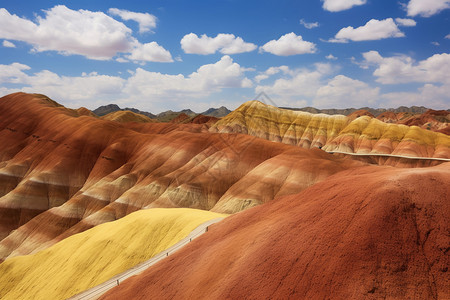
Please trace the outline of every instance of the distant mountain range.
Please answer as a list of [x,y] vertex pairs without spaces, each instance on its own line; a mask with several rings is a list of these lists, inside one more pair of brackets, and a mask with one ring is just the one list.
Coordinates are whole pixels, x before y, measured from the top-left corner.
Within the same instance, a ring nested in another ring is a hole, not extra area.
[[135,113],[141,114],[153,119],[155,119],[157,116],[151,113],[143,111],[133,108],[127,108],[121,109],[118,105],[114,104],[109,104],[107,105],[98,107],[97,109],[93,110],[93,113],[97,115],[98,116],[103,116],[113,112],[121,111],[125,111],[127,110],[131,111]]
[[162,112],[156,115],[149,112],[141,111],[137,109],[133,108],[121,108],[115,104],[110,104],[99,107],[92,112],[98,116],[103,116],[113,112],[130,110],[135,113],[141,114],[153,119],[156,119],[162,122],[168,122],[174,119],[181,114],[185,114],[191,118],[200,115],[210,116],[219,118],[225,116],[231,112],[230,110],[223,106],[219,108],[211,108],[199,114],[189,109],[185,109],[177,112],[170,110]]

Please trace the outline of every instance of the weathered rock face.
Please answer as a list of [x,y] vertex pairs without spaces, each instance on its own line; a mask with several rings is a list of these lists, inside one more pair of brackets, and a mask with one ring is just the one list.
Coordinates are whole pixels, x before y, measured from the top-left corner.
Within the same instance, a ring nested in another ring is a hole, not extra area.
[[433,132],[414,126],[408,126],[396,124],[388,124],[369,116],[362,116],[354,119],[341,115],[312,114],[304,112],[280,109],[257,101],[249,101],[213,125],[209,131],[216,132],[233,132],[244,133],[282,143],[296,145],[305,148],[321,147],[328,151],[340,151],[352,153],[388,154],[421,157],[450,158],[450,136],[442,133]]
[[410,126],[417,126],[424,129],[449,134],[448,130],[450,122],[450,112],[445,110],[434,110],[430,109],[425,112],[421,114],[402,113],[386,112],[382,113],[376,118],[380,120],[387,123],[393,123],[402,124]]
[[280,196],[296,193],[337,172],[363,164],[335,157],[317,149],[312,151],[289,145],[269,141],[242,134],[225,134],[209,133],[207,124],[119,123],[77,114],[44,97],[30,94],[17,93],[0,98],[0,145],[7,145],[0,150],[0,259],[35,252],[67,237],[102,223],[118,219],[139,209],[154,207],[184,207],[201,209],[224,213],[234,213],[269,201]]
[[343,299],[406,299],[410,298],[431,299],[446,299],[450,298],[448,267],[450,262],[448,257],[450,205],[448,198],[450,194],[450,162],[435,167],[420,169],[400,169],[389,167],[372,166],[350,170],[331,176],[298,194],[286,196],[229,217],[220,223],[213,225],[207,233],[173,255],[170,260],[158,263],[139,275],[129,279],[103,296],[102,299],[236,299],[244,297],[248,299],[322,299],[326,298]]

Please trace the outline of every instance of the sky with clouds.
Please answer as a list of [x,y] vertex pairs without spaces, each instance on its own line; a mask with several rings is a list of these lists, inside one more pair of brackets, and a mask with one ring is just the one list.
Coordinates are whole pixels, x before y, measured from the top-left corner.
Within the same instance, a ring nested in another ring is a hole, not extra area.
[[92,109],[104,104],[115,103],[122,107],[133,107],[155,113],[170,109],[175,110],[190,108],[197,112],[224,105],[232,109],[264,92],[279,106],[299,107],[312,106],[319,108],[376,107],[391,107],[421,105],[437,109],[450,109],[450,0],[360,0],[258,1],[218,0],[179,1],[169,0],[141,1],[32,1],[4,1],[0,5],[0,96],[19,91],[42,93],[66,106],[74,108],[83,106]]

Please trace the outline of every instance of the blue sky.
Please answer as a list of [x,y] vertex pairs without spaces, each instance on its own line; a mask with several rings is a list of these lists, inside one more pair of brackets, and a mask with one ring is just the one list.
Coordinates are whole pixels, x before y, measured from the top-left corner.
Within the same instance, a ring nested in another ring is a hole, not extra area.
[[203,1],[130,1],[3,1],[0,6],[0,96],[19,91],[42,93],[69,107],[76,108],[82,106],[92,109],[108,103],[116,103],[122,107],[132,107],[157,113],[169,109],[175,110],[190,108],[198,112],[223,105],[233,109],[264,91],[278,106],[332,108],[359,107],[391,107],[421,105],[438,109],[450,109],[450,0],[376,0],[241,1],[229,0]]

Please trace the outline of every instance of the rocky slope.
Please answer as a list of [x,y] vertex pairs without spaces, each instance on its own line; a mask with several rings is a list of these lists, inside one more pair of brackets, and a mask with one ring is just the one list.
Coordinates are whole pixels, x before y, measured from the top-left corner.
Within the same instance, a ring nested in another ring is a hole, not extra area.
[[244,297],[248,299],[413,299],[446,299],[450,297],[448,268],[449,264],[449,235],[450,203],[447,198],[450,193],[450,162],[435,167],[420,169],[400,169],[389,167],[372,166],[344,171],[295,195],[286,196],[232,216],[215,225],[205,234],[172,256],[171,260],[158,263],[139,275],[129,279],[107,293],[101,299],[236,299]]
[[386,154],[421,157],[450,158],[450,136],[422,129],[416,126],[410,126],[386,123],[367,115],[351,118],[341,115],[310,114],[305,112],[280,109],[257,101],[251,101],[243,104],[235,111],[218,121],[211,127],[210,132],[232,132],[243,133],[282,143],[295,145],[305,148],[311,148],[320,147],[327,151],[338,151],[365,154]]
[[276,143],[246,135],[209,133],[207,124],[129,123],[113,122],[87,116],[80,116],[48,99],[31,94],[18,93],[0,98],[0,143],[8,146],[0,149],[0,259],[31,253],[44,249],[67,237],[106,222],[115,220],[142,208],[161,207],[188,207],[224,213],[234,213],[269,201],[279,196],[296,193],[337,172],[363,164],[349,160],[337,158],[318,149],[311,151],[294,146]]

